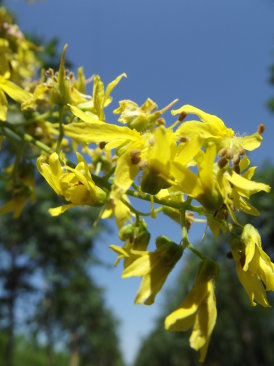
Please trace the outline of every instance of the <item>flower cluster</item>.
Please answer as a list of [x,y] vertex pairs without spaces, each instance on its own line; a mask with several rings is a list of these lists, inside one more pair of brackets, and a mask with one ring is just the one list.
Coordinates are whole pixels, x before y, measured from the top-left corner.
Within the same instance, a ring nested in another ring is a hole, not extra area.
[[[35,183],[34,163],[36,159],[37,169],[61,200],[61,206],[49,209],[51,215],[56,216],[78,206],[100,207],[99,219],[115,218],[123,246],[113,244],[109,247],[118,255],[115,265],[122,260],[124,268],[122,277],[143,277],[135,302],[151,305],[172,270],[188,250],[201,259],[201,265],[192,289],[177,310],[168,315],[165,322],[166,329],[172,331],[186,331],[193,326],[189,345],[200,352],[200,361],[204,361],[217,315],[214,286],[219,270],[218,265],[190,243],[188,233],[190,226],[199,223],[201,216],[216,237],[225,233],[228,237],[238,276],[253,305],[270,306],[265,292],[274,290],[274,265],[263,250],[259,233],[251,224],[242,226],[239,221],[239,212],[257,216],[259,212],[250,202],[250,197],[259,191],[270,192],[270,186],[253,180],[255,167],[251,165],[248,153],[258,148],[262,142],[263,124],[251,135],[238,135],[219,118],[190,105],[184,105],[177,109],[173,109],[178,99],[159,109],[154,101],[147,99],[141,106],[130,100],[122,100],[112,114],[119,116],[116,123],[107,122],[105,111],[112,101],[111,93],[126,75],[122,73],[105,87],[99,75],[86,79],[80,67],[76,76],[65,68],[65,53],[67,46],[64,47],[58,72],[51,69],[42,72],[39,81],[31,80],[38,63],[34,54],[40,50],[26,39],[4,8],[0,8],[0,96],[1,142],[13,141],[17,147],[13,165],[2,169],[1,181],[12,197],[0,207],[0,213],[12,212],[15,218],[19,217],[28,201],[35,199]],[[179,223],[182,233],[182,240],[177,244],[167,237],[164,228],[160,228],[154,249],[148,250],[150,236],[145,219],[146,215],[155,218],[161,214]],[[150,212],[140,212],[131,202],[132,198],[150,202]],[[173,124],[169,125],[164,118],[169,110],[174,119]],[[93,81],[93,91],[89,94],[86,87]]]

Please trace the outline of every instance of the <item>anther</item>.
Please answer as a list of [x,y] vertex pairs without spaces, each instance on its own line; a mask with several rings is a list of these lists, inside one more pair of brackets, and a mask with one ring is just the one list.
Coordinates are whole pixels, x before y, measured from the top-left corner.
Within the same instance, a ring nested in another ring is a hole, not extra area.
[[239,164],[234,164],[233,169],[237,174],[240,174],[240,168]]
[[231,160],[233,157],[233,151],[230,149],[229,149],[226,154],[226,158],[229,160]]
[[50,77],[52,77],[54,73],[53,69],[51,68],[50,68],[46,71],[46,75]]
[[186,136],[181,136],[179,139],[179,140],[181,143],[185,143],[189,141],[189,138]]
[[134,149],[130,151],[130,155],[131,163],[134,165],[136,165],[140,163],[141,159],[141,151],[138,149]]
[[165,122],[164,118],[159,118],[157,121],[157,125],[160,126],[165,126]]
[[104,149],[107,143],[108,142],[103,141],[99,143],[99,147],[102,151]]
[[235,157],[234,155],[233,161],[234,165],[239,165],[240,161],[240,153],[238,153]]
[[259,130],[257,130],[259,134],[262,134],[265,130],[265,125],[263,124],[259,124],[258,129]]
[[227,154],[227,148],[223,148],[218,152],[218,156],[223,157]]
[[221,158],[218,162],[218,165],[220,169],[224,168],[228,162],[227,158],[225,157]]
[[178,120],[181,121],[182,121],[186,118],[187,114],[186,112],[181,112],[178,117]]
[[239,152],[240,157],[241,156],[244,156],[245,154],[245,149],[242,148]]

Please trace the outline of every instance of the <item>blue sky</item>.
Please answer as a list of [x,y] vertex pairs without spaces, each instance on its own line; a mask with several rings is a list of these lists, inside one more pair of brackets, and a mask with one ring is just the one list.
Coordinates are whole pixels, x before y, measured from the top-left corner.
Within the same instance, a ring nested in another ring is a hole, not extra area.
[[[148,96],[156,101],[161,108],[176,98],[180,99],[178,107],[183,104],[192,104],[210,113],[219,115],[228,126],[241,133],[253,133],[260,122],[266,124],[263,146],[252,154],[252,159],[258,166],[266,158],[273,159],[274,116],[269,113],[265,107],[267,99],[274,94],[274,88],[268,84],[269,67],[274,61],[274,4],[272,0],[117,0],[51,0],[37,1],[31,6],[24,0],[7,0],[8,6],[15,11],[22,29],[43,36],[47,39],[58,36],[61,45],[68,43],[68,56],[76,67],[83,65],[87,77],[97,72],[107,84],[121,72],[127,72],[128,78],[122,81],[113,93],[114,99],[113,109],[117,107],[119,99],[131,99],[141,104]],[[121,269],[107,271],[100,269],[96,270],[95,277],[108,289],[106,296],[108,302],[122,322],[120,329],[122,347],[128,362],[132,361],[140,340],[153,325],[153,320],[159,310],[160,305],[165,299],[165,294],[160,295],[153,307],[137,306],[133,304],[139,281],[134,279],[120,280]],[[159,216],[160,222],[150,221],[153,236],[161,234],[169,235],[175,240],[179,240],[181,230]],[[98,255],[110,262],[114,261],[115,256],[106,248],[109,243],[118,243],[117,232],[113,224],[113,233],[103,238],[97,247]],[[201,230],[193,230],[192,240],[197,240]],[[176,274],[172,274],[168,281],[169,285]],[[115,118],[109,114],[111,121]]]

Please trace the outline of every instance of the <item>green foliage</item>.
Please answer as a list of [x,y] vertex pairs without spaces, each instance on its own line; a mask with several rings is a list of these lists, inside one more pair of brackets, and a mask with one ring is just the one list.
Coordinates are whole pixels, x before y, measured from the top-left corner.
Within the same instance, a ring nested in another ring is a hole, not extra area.
[[[15,344],[16,344],[14,356],[14,366],[48,366],[48,362],[47,347],[35,344],[29,340],[29,342],[24,335],[19,335],[16,337]],[[67,366],[69,361],[69,356],[63,352],[55,352],[54,356],[56,361],[56,365],[61,366]],[[7,338],[4,334],[0,334],[0,354],[3,355],[5,347],[7,342]],[[0,366],[5,366],[5,362],[3,358],[0,358]]]
[[[270,75],[269,80],[270,84],[274,85],[274,65],[271,65],[269,71],[270,71]],[[274,99],[273,97],[268,100],[267,105],[268,108],[273,114],[274,110]]]
[[[4,215],[0,222],[0,238],[1,256],[6,259],[0,270],[0,280],[3,290],[0,299],[0,309],[2,329],[1,336],[6,338],[6,342],[1,343],[1,355],[7,355],[9,348],[14,361],[13,365],[17,365],[17,356],[21,361],[20,365],[32,365],[27,361],[31,358],[34,365],[54,364],[61,365],[76,352],[80,361],[79,365],[83,366],[105,364],[112,366],[122,366],[123,362],[118,343],[118,338],[116,333],[117,323],[112,314],[104,305],[103,291],[94,283],[89,273],[91,266],[100,264],[93,253],[94,243],[94,238],[99,236],[100,226],[93,228],[92,224],[98,213],[96,210],[92,212],[84,209],[74,209],[59,217],[53,219],[48,213],[48,208],[59,204],[54,193],[45,188],[41,181],[36,191],[37,203],[26,208],[23,215],[15,221],[10,215]],[[31,343],[22,338],[20,342],[15,334],[18,308],[32,302],[32,316],[23,317],[26,334],[32,335],[37,339],[42,335],[46,340],[46,345],[42,347],[38,344],[35,351]],[[55,346],[56,342],[63,346],[65,357],[56,353]],[[3,188],[0,192],[2,199],[6,193]]]

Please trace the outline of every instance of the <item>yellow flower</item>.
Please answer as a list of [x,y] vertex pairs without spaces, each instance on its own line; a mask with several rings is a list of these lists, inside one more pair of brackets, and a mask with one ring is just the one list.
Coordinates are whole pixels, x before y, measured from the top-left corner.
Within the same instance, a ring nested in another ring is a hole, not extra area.
[[202,265],[200,269],[194,285],[192,289],[177,310],[176,310],[166,317],[165,322],[165,329],[172,331],[186,331],[193,325],[193,329],[190,338],[190,346],[196,350],[200,350],[200,362],[203,362],[205,359],[210,339],[216,320],[217,316],[216,301],[214,291],[214,281],[217,275],[218,271],[216,264],[211,261],[205,261]]
[[147,230],[147,226],[143,220],[141,220],[138,225],[134,224],[129,224],[122,227],[119,234],[119,238],[123,241],[127,241],[126,242],[123,248],[115,245],[110,245],[110,249],[111,249],[118,254],[118,256],[114,264],[115,267],[121,259],[124,259],[124,268],[128,267],[131,263],[141,255],[145,253],[150,239],[150,235]]
[[0,7],[0,27],[1,31],[0,46],[0,75],[6,75],[13,81],[19,84],[21,83],[23,79],[29,79],[34,76],[35,70],[39,65],[38,60],[36,59],[34,51],[39,50],[36,46],[28,40],[26,40],[23,33],[22,33],[17,25],[13,24],[13,20],[11,15],[4,7]]
[[172,178],[170,170],[171,170],[171,165],[176,153],[176,145],[175,136],[172,130],[164,128],[163,126],[159,126],[149,138],[149,142],[147,150],[143,157],[144,162],[145,166],[142,177],[141,186],[142,191],[148,193],[155,195],[162,189],[168,188],[171,185],[169,181]]
[[128,251],[128,257],[131,253],[136,256],[132,262],[125,268],[122,274],[122,278],[127,278],[132,276],[143,277],[139,290],[135,299],[135,303],[143,303],[150,306],[154,301],[155,297],[165,283],[167,277],[183,254],[183,250],[182,246],[175,243],[166,238],[156,241],[157,248],[154,252],[138,251]]
[[200,118],[201,122],[197,121],[186,121],[181,124],[176,131],[176,134],[179,139],[183,137],[195,141],[198,137],[200,140],[202,145],[204,146],[210,141],[215,142],[218,153],[221,149],[226,149],[232,152],[232,154],[236,156],[242,149],[250,151],[259,147],[261,143],[262,139],[261,135],[258,131],[249,136],[236,136],[234,132],[231,128],[227,128],[223,121],[219,117],[207,113],[191,105],[185,105],[178,109],[171,111],[172,115],[178,114],[185,117],[186,115],[191,114],[197,115]]
[[10,212],[13,212],[13,218],[16,219],[21,215],[23,209],[27,202],[29,198],[30,197],[23,192],[22,192],[14,195],[12,199],[7,202],[1,207],[0,208],[0,214],[6,214]]
[[216,186],[217,166],[215,163],[216,153],[216,148],[214,143],[209,143],[204,153],[201,150],[199,154],[199,159],[197,159],[198,164],[198,174],[196,174],[177,159],[173,162],[171,172],[177,180],[173,183],[183,192],[196,199],[208,210],[214,211],[220,207],[222,203],[222,197]]
[[251,224],[245,225],[242,233],[241,240],[235,239],[231,242],[231,248],[234,259],[236,263],[236,268],[239,279],[241,283],[248,295],[253,306],[259,303],[259,304],[265,307],[269,306],[266,294],[266,291],[274,291],[274,265],[267,254],[262,249],[260,236],[258,232]]
[[[33,165],[24,163],[19,165],[18,170],[16,173],[16,178],[15,182],[11,181],[10,182],[7,190],[12,190],[12,198],[1,207],[0,208],[0,214],[5,214],[13,211],[13,218],[16,219],[20,216],[22,212],[24,207],[30,200],[34,203],[35,197],[35,189],[34,172]],[[3,170],[8,173],[10,180],[14,172],[14,165],[12,165],[7,168]]]
[[228,168],[226,169],[219,169],[219,173],[217,175],[217,184],[218,190],[222,196],[225,204],[234,222],[238,223],[234,212],[236,210],[240,210],[250,215],[257,216],[259,213],[257,209],[248,202],[250,196],[261,191],[270,192],[270,186],[263,183],[257,182],[251,180],[255,171],[255,167],[252,167],[246,170],[245,170],[249,164],[249,161],[247,157],[244,157],[241,161],[239,165],[239,174],[233,170]]
[[35,86],[29,86],[33,89],[33,93],[31,96],[23,105],[23,109],[27,109],[29,108],[36,109],[41,104],[50,102],[55,105],[66,106],[67,104],[78,105],[88,103],[87,100],[91,98],[83,93],[85,93],[85,77],[82,68],[79,68],[77,73],[78,78],[77,80],[72,72],[68,73],[65,69],[65,54],[67,47],[65,44],[62,54],[58,73],[54,73],[52,69],[47,70],[46,75],[42,74],[40,81]]
[[155,102],[148,98],[142,106],[140,107],[134,102],[130,100],[123,100],[119,102],[119,107],[112,112],[115,114],[122,114],[118,119],[118,121],[124,124],[127,124],[130,128],[135,129],[139,131],[143,131],[148,129],[154,126],[161,115],[161,111],[156,111],[158,106]]
[[66,136],[70,137],[76,141],[83,144],[98,143],[105,142],[106,144],[105,149],[112,149],[117,147],[125,143],[136,140],[140,138],[140,134],[136,131],[129,129],[129,128],[106,123],[102,123],[95,114],[83,112],[81,109],[74,106],[70,106],[71,110],[74,115],[81,120],[64,126]]
[[[108,202],[106,204],[103,212],[101,218],[103,219],[107,219],[113,216],[115,217],[116,225],[117,223],[118,228],[121,228],[127,221],[131,221],[131,212],[128,206],[123,203],[120,199],[114,200],[110,198]],[[122,196],[122,197],[125,201],[129,202],[129,201],[126,195]]]
[[19,188],[14,189],[13,196],[12,198],[1,207],[0,208],[0,214],[6,214],[12,212],[13,214],[13,218],[15,219],[19,218],[25,206],[29,201],[34,202],[35,198],[34,191],[33,192],[34,186],[34,179],[33,181],[28,183],[26,181],[25,183],[21,182],[20,181],[21,185]]
[[68,166],[63,167],[60,162],[57,153],[52,153],[49,158],[43,155],[37,159],[37,167],[39,171],[58,195],[65,200],[69,204],[48,210],[52,216],[56,216],[64,212],[69,208],[81,205],[100,206],[104,204],[106,199],[106,193],[100,188],[96,186],[91,177],[87,163],[85,161],[79,153],[77,155],[78,163],[74,169]]
[[100,75],[96,75],[94,78],[93,94],[92,99],[92,105],[91,112],[98,116],[99,120],[104,121],[105,119],[104,112],[104,108],[108,106],[111,102],[112,101],[112,97],[110,95],[112,91],[120,81],[122,77],[126,77],[128,76],[124,73],[120,75],[110,83],[107,86],[105,92],[104,89],[104,85],[99,76]]
[[7,78],[0,75],[0,120],[5,121],[6,119],[7,111],[8,107],[8,103],[7,99],[5,95],[6,94],[11,98],[16,101],[16,102],[21,103],[25,102],[30,96],[31,94],[27,92],[20,87],[15,84],[7,79]]
[[251,180],[255,171],[255,167],[248,168],[249,164],[249,160],[246,155],[241,159],[238,157],[231,168],[228,160],[225,159],[223,167],[220,161],[216,162],[216,144],[209,141],[204,151],[197,153],[194,160],[197,164],[198,171],[197,174],[184,164],[176,157],[171,166],[171,172],[175,178],[173,185],[185,193],[199,201],[215,217],[209,217],[209,224],[216,237],[219,231],[220,226],[213,218],[223,214],[224,210],[228,211],[234,222],[237,223],[235,211],[240,210],[251,215],[258,215],[259,213],[257,209],[251,205],[248,201],[251,195],[261,191],[270,192],[270,186],[262,183]]

